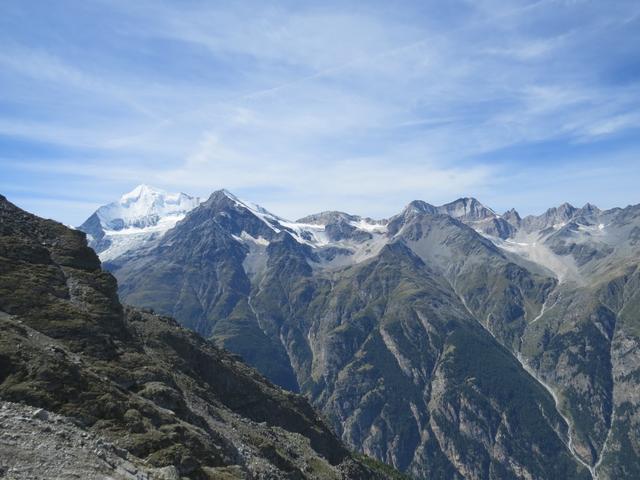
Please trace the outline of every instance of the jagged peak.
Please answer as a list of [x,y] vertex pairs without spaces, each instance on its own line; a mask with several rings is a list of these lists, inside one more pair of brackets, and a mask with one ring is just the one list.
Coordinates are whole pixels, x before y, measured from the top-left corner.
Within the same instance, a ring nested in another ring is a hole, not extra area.
[[552,207],[546,210],[541,216],[543,217],[554,216],[559,214],[562,215],[570,215],[577,210],[574,206],[567,202],[565,202],[556,207]]
[[577,208],[567,202],[563,202],[560,206],[557,207],[557,211],[565,212],[566,211],[575,211],[576,209]]
[[511,208],[511,209],[503,213],[502,217],[510,217],[514,218],[521,219],[521,217],[519,213],[515,208]]

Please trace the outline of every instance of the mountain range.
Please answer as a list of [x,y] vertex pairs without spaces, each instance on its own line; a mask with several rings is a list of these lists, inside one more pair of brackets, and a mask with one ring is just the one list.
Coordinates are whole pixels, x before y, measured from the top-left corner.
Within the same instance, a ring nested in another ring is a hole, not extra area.
[[140,186],[113,204],[99,209],[81,227],[106,267],[118,280],[121,301],[176,318],[181,324],[239,356],[279,386],[304,395],[322,413],[345,444],[419,478],[599,478],[640,478],[640,205],[602,211],[589,203],[580,209],[565,203],[538,216],[522,217],[514,210],[499,214],[470,197],[437,207],[416,199],[392,218],[375,220],[341,212],[322,212],[292,222],[220,189],[204,201]]

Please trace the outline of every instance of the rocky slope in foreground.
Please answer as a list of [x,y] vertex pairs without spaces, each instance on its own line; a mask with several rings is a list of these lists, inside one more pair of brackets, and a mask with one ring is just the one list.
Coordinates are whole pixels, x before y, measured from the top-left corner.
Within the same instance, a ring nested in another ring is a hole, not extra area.
[[378,466],[368,466],[354,457],[328,429],[302,397],[277,388],[247,366],[195,334],[180,327],[172,319],[120,306],[115,279],[103,270],[82,233],[22,211],[0,196],[0,400],[0,478],[49,478],[338,479],[390,478],[394,472],[381,473]]

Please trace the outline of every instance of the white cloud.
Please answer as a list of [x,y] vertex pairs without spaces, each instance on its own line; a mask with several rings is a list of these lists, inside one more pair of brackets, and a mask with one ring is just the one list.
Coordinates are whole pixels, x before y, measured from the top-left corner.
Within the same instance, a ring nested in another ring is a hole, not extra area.
[[614,116],[600,120],[586,128],[586,132],[588,135],[597,137],[611,134],[623,130],[631,128],[640,128],[640,114],[636,113],[629,113]]

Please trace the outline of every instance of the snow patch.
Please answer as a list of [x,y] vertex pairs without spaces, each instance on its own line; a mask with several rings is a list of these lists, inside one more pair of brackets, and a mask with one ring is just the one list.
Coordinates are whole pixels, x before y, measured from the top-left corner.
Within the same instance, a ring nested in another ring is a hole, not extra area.
[[[298,243],[307,245],[313,248],[320,248],[328,246],[334,246],[345,247],[344,242],[332,242],[326,233],[325,225],[319,224],[296,222],[284,219],[271,213],[262,207],[256,204],[242,200],[230,192],[223,190],[224,194],[237,205],[248,210],[254,215],[261,220],[275,232],[287,231]],[[387,228],[385,224],[377,223],[367,219],[362,219],[358,221],[350,222],[351,225],[361,230],[374,234],[382,234],[386,232]]]
[[354,221],[350,222],[350,226],[351,225],[358,229],[371,233],[387,233],[387,224],[373,222],[367,219],[361,219],[358,221]]
[[569,256],[561,256],[557,255],[541,241],[535,237],[535,234],[530,234],[525,236],[521,235],[517,237],[518,241],[511,239],[504,240],[487,234],[482,235],[488,239],[496,246],[508,252],[518,255],[525,259],[538,264],[551,271],[555,275],[559,282],[571,280],[579,282],[581,278],[580,274],[573,258]]
[[325,246],[331,243],[325,232],[325,226],[323,225],[300,223],[281,220],[281,225],[286,228],[299,243],[303,243],[315,248]]
[[257,237],[257,238],[252,236],[245,231],[242,231],[240,236],[232,235],[234,239],[242,243],[251,242],[258,245],[267,246],[271,243],[269,241],[261,236]]

